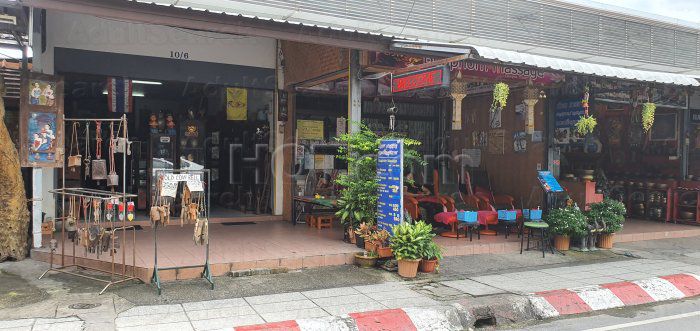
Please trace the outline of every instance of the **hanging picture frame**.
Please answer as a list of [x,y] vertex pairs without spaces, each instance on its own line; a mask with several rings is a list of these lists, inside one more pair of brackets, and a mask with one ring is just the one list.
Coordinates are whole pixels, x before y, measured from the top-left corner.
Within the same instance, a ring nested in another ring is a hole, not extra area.
[[62,77],[37,73],[25,72],[21,76],[20,99],[20,162],[22,167],[37,167],[58,168],[63,167],[65,154],[64,123],[64,111],[63,96],[64,82]]

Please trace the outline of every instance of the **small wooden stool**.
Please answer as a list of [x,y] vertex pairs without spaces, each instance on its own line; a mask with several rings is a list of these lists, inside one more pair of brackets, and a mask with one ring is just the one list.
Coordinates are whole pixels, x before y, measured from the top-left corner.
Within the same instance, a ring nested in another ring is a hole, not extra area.
[[307,215],[305,221],[308,227],[317,227],[318,221],[317,216],[311,215]]
[[334,220],[334,215],[322,215],[316,217],[316,226],[318,229],[327,228],[332,228],[333,218]]

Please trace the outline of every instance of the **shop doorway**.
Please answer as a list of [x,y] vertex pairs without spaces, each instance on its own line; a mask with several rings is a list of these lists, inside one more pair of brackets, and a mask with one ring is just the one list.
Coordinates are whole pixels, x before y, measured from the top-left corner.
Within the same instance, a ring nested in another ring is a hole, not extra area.
[[[270,90],[246,88],[229,88],[221,85],[142,79],[132,79],[133,93],[131,111],[126,113],[129,123],[127,130],[131,141],[131,155],[127,156],[127,191],[139,195],[135,206],[141,213],[137,220],[147,220],[146,212],[153,198],[154,174],[159,169],[211,169],[211,219],[222,219],[260,215],[271,215],[273,208],[273,180],[271,154],[272,137],[270,133],[274,92]],[[65,117],[96,118],[118,118],[123,113],[111,111],[107,91],[109,76],[63,73],[66,83]],[[79,128],[77,143],[82,155],[86,155],[86,137],[90,140],[89,145],[93,158],[95,153],[96,133],[94,123],[86,133],[85,127]],[[67,179],[68,185],[106,189],[106,181],[96,181],[84,176],[84,169],[82,174]],[[102,151],[108,151],[109,126],[101,125]],[[233,92],[237,112],[232,114],[227,105],[232,99]],[[71,145],[72,128],[66,128],[66,147]],[[117,164],[121,165],[121,154],[116,154]]]

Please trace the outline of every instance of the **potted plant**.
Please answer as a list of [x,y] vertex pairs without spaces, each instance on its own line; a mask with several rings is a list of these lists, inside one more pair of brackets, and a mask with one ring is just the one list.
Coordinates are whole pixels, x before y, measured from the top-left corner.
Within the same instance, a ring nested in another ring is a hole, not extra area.
[[493,99],[492,104],[489,111],[493,112],[499,109],[505,109],[506,105],[509,94],[509,87],[506,83],[501,82],[494,84],[493,95]]
[[645,132],[649,132],[654,123],[654,118],[656,107],[655,103],[649,102],[647,102],[642,105],[642,125]]
[[367,248],[366,245],[368,241],[369,243],[369,238],[372,231],[372,226],[366,223],[367,222],[363,222],[358,225],[360,226],[354,231],[354,233],[357,247],[362,248]]
[[596,221],[603,224],[603,228],[600,233],[597,242],[597,247],[605,249],[611,249],[613,246],[614,238],[614,234],[622,229],[625,220],[626,208],[622,202],[606,198],[602,202],[589,205],[590,209],[586,215],[589,219]]
[[392,252],[391,247],[389,247],[387,242],[390,235],[387,230],[382,229],[374,232],[371,237],[372,243],[376,246],[376,250],[379,258],[387,258],[393,256]]
[[419,271],[426,273],[431,273],[435,271],[438,263],[441,258],[442,260],[442,248],[433,241],[431,239],[430,243],[425,246],[422,252],[422,258],[419,265]]
[[565,251],[569,250],[571,237],[579,237],[585,235],[587,230],[587,220],[585,215],[577,207],[567,207],[565,208],[558,208],[550,211],[545,219],[546,223],[548,224],[550,233],[554,234],[554,248],[560,251]]
[[408,278],[414,278],[417,274],[419,263],[422,257],[422,253],[427,245],[431,242],[434,235],[432,232],[432,226],[422,221],[412,223],[405,222],[397,225],[392,228],[393,232],[393,237],[391,237],[391,247],[398,261],[398,272],[400,276]]
[[[341,145],[337,158],[346,161],[348,165],[348,172],[339,176],[335,179],[334,184],[341,188],[337,205],[338,209],[336,213],[342,224],[346,227],[351,238],[355,237],[354,230],[363,222],[374,225],[376,219],[378,192],[378,183],[376,177],[377,156],[380,142],[382,138],[398,138],[397,134],[389,134],[381,138],[364,124],[360,124],[360,131],[344,134],[336,139]],[[404,161],[411,162],[424,163],[416,149],[422,142],[413,139],[403,138],[404,147]],[[360,248],[364,247],[364,243],[356,243]]]
[[371,268],[375,266],[378,258],[376,252],[365,251],[363,252],[359,252],[355,254],[355,264],[360,267],[363,268]]

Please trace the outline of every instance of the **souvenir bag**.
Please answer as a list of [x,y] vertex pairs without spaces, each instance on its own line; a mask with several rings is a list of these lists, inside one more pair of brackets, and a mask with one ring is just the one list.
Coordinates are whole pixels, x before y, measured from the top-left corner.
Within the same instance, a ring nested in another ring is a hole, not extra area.
[[70,233],[73,232],[77,231],[77,221],[75,216],[74,215],[76,201],[76,197],[72,196],[69,200],[69,213],[67,217],[66,216],[65,228],[64,226],[65,231]]
[[114,135],[113,127],[113,123],[110,123],[110,133],[109,150],[110,170],[107,176],[107,186],[118,186],[119,181],[119,177],[116,171],[114,156],[115,152],[115,140],[113,139]]
[[153,204],[150,208],[149,213],[150,219],[152,223],[154,226],[158,223],[159,223],[161,219],[160,218],[161,214],[157,205],[159,201],[160,197],[160,190],[161,184],[160,180],[159,180],[156,186],[155,194],[153,198]]
[[[201,206],[201,210],[203,217],[196,217],[193,239],[196,245],[204,245],[208,244],[208,217],[205,216],[205,212],[203,208],[204,204],[204,194],[202,191],[199,201],[198,205]],[[197,210],[198,215],[200,210]]]
[[83,159],[83,163],[85,167],[85,173],[84,171],[85,180],[89,178],[91,174],[90,168],[91,164],[90,145],[89,147],[90,138],[89,123],[90,122],[86,123],[85,140],[85,146],[86,156],[84,160]]
[[70,152],[68,158],[68,163],[69,171],[75,171],[79,172],[79,169],[82,164],[82,156],[78,153],[80,153],[78,144],[77,133],[79,123],[75,122],[73,124],[73,133],[71,137]]
[[127,155],[131,155],[131,151],[130,147],[132,143],[128,141],[128,133],[126,124],[124,127],[124,137],[120,136],[121,127],[123,121],[120,121],[116,134],[111,137],[111,143],[113,144],[115,153],[126,153]]
[[188,209],[191,202],[191,193],[189,189],[186,184],[184,186],[182,195],[181,200],[181,210],[180,214],[181,228],[186,223],[190,222]]
[[96,159],[92,160],[91,169],[92,167],[92,179],[97,181],[101,180],[105,180],[107,177],[107,171],[106,160],[102,159],[101,160],[102,152],[101,123],[100,121],[96,121]]

